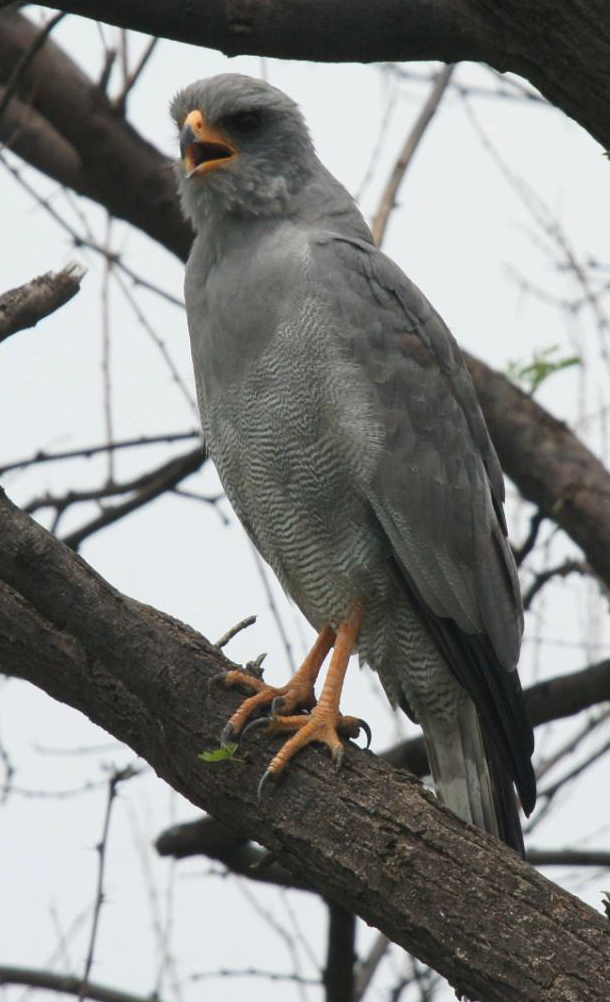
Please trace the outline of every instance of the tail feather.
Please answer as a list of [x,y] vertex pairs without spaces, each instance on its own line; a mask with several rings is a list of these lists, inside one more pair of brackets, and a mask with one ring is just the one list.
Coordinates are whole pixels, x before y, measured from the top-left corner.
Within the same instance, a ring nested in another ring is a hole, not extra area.
[[432,716],[423,721],[424,733],[435,789],[439,800],[464,820],[494,835],[523,855],[524,847],[515,794],[512,783],[503,770],[491,743],[485,739],[474,703],[466,696],[455,715],[449,718]]

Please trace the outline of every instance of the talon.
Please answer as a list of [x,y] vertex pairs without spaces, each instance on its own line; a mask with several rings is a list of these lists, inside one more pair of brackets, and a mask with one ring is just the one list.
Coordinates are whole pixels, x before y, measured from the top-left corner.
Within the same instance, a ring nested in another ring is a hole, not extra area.
[[220,740],[221,747],[239,740],[239,735],[235,734],[232,724],[230,720],[224,727],[221,733]]
[[370,747],[372,739],[372,734],[371,729],[367,722],[361,718],[358,718],[358,723],[360,727],[364,732],[367,740],[366,749],[368,750]]
[[268,768],[263,775],[258,785],[257,792],[259,803],[262,799],[262,796],[265,788],[272,779],[274,775]]
[[268,727],[271,719],[269,716],[261,716],[249,721],[242,731],[240,737],[242,738],[246,736],[249,732],[262,727]]
[[208,681],[208,691],[213,684],[225,684],[225,680],[228,672],[223,670],[222,672],[218,673],[212,677]]
[[340,769],[343,761],[344,755],[344,750],[342,746],[337,747],[339,748],[333,749],[332,753],[332,757],[337,773]]
[[273,701],[271,705],[271,714],[279,714],[284,706],[286,702],[284,696],[276,696]]

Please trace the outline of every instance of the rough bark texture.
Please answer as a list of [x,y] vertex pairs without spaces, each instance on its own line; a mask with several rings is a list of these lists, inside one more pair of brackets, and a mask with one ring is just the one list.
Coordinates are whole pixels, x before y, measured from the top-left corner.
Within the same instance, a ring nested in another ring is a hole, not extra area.
[[[187,4],[170,0],[62,0],[59,9],[148,33],[220,50],[229,55],[248,54],[293,59],[339,62],[400,61],[404,60],[483,61],[501,71],[513,71],[525,77],[551,101],[579,123],[606,147],[610,147],[610,5],[604,0],[502,0],[374,0],[352,0],[348,3],[326,0],[193,0]],[[45,5],[55,7],[58,0],[51,0]]]
[[360,916],[447,977],[459,990],[488,1002],[607,1002],[607,973],[610,962],[610,938],[607,921],[576,898],[549,882],[496,840],[464,824],[435,802],[413,777],[354,747],[348,748],[341,773],[332,772],[324,752],[308,749],[294,762],[280,787],[259,803],[256,783],[275,743],[260,737],[246,744],[236,761],[204,765],[197,753],[216,744],[219,730],[240,697],[219,687],[209,691],[208,679],[227,663],[205,639],[177,621],[118,593],[80,558],[0,496],[0,659],[5,671],[33,682],[55,697],[79,709],[147,760],[173,787],[226,824],[268,847],[281,865],[329,899]]
[[0,342],[17,332],[26,328],[34,327],[39,321],[53,312],[69,301],[78,292],[85,270],[82,266],[72,263],[59,272],[48,272],[19,287],[7,291],[0,296]]

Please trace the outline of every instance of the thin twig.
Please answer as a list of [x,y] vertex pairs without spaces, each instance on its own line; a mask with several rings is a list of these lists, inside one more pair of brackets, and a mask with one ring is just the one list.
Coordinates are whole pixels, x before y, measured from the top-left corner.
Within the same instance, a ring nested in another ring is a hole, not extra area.
[[159,41],[159,37],[153,37],[150,40],[134,69],[126,77],[123,88],[119,94],[112,102],[114,108],[121,114],[125,114],[127,98],[131,90],[133,89]]
[[376,244],[380,246],[383,240],[389,218],[396,201],[397,194],[403,179],[423,136],[435,113],[441,101],[455,68],[455,64],[449,64],[443,68],[437,76],[431,91],[417,119],[406,140],[386,185],[376,214],[372,224],[372,233]]
[[531,516],[528,534],[521,546],[512,550],[517,566],[520,566],[535,546],[541,526],[547,516],[538,510]]
[[[144,997],[121,991],[98,983],[88,982],[83,993],[82,979],[73,974],[60,974],[50,971],[4,965],[0,965],[0,985],[22,985],[36,989],[47,989],[56,993],[76,995],[79,999],[86,998],[100,1002],[151,1002],[150,996]],[[155,995],[155,1002],[162,1001]]]
[[99,530],[107,527],[126,515],[136,510],[172,488],[183,479],[199,469],[205,461],[207,454],[198,448],[186,454],[170,461],[158,469],[157,474],[135,497],[115,506],[106,509],[97,517],[63,538],[63,543],[76,550],[82,542]]
[[96,848],[99,855],[98,864],[98,871],[92,924],[86,960],[80,989],[78,996],[79,1002],[83,1002],[84,998],[88,996],[88,985],[93,959],[102,905],[104,900],[104,875],[110,823],[113,804],[116,797],[118,785],[138,774],[138,769],[130,765],[124,769],[113,773],[108,782],[108,792],[106,808],[102,829],[102,834],[100,842]]
[[367,956],[360,963],[357,968],[354,990],[353,1002],[359,1002],[364,996],[369,986],[378,967],[392,942],[383,934],[379,933],[375,939],[373,944]]
[[581,575],[592,575],[591,569],[587,563],[581,560],[567,560],[559,565],[548,568],[534,575],[534,579],[523,595],[523,606],[525,610],[529,609],[534,598],[548,582],[554,578],[559,577],[563,578],[573,573],[577,573]]
[[215,646],[219,649],[224,648],[237,634],[255,623],[257,618],[256,615],[251,615],[244,618],[228,630],[217,642]]
[[201,437],[199,431],[195,430],[189,432],[177,433],[170,433],[158,436],[145,436],[70,450],[58,453],[48,453],[40,450],[32,456],[12,462],[0,467],[0,476],[10,471],[24,468],[41,463],[69,460],[76,458],[83,458],[88,459],[93,456],[115,450],[183,441]]

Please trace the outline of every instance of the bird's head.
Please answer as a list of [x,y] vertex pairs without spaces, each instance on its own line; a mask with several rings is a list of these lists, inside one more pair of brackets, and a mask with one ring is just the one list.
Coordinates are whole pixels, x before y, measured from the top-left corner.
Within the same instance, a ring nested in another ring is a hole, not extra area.
[[244,216],[270,216],[289,211],[291,198],[301,189],[315,169],[317,161],[305,122],[297,105],[284,93],[261,80],[237,74],[223,74],[190,85],[176,95],[171,106],[171,113],[178,126],[181,159],[176,163],[183,211],[198,228],[212,212],[219,214],[233,213]]

